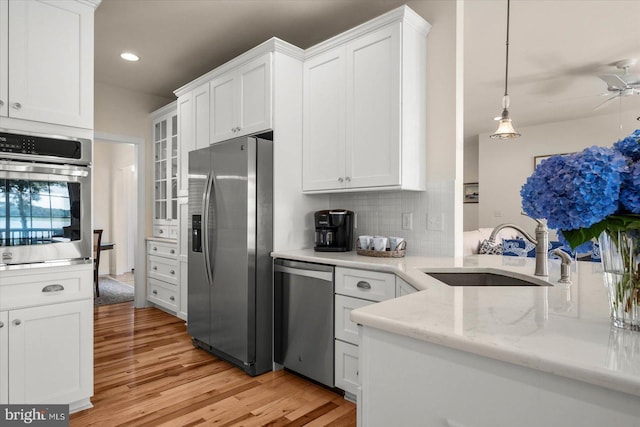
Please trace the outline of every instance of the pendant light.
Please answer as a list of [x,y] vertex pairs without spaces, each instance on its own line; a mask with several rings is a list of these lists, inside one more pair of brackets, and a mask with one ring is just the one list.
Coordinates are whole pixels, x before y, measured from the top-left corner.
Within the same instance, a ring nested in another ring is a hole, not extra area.
[[509,28],[510,6],[510,0],[507,0],[507,20],[506,43],[505,80],[505,89],[502,103],[503,109],[498,128],[494,134],[490,135],[491,138],[498,139],[511,139],[519,137],[521,135],[515,131],[513,127],[510,115],[508,110],[510,101],[508,93],[508,71],[509,49]]

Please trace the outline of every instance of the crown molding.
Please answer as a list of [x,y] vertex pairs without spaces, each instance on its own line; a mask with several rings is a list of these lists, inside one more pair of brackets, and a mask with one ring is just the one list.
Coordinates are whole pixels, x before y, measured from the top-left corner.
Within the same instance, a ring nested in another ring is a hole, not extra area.
[[303,61],[305,56],[303,50],[283,40],[273,37],[218,67],[175,90],[174,94],[178,97],[209,81],[221,75],[268,53],[281,53],[299,60]]

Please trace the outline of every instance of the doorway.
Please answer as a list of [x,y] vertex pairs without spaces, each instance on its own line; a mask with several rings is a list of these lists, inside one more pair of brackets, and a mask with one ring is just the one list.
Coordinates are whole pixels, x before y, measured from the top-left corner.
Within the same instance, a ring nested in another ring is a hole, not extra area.
[[[114,240],[116,250],[111,254],[107,273],[117,275],[133,270],[135,291],[134,304],[138,308],[146,306],[145,287],[145,238],[144,230],[146,230],[144,197],[145,175],[145,150],[144,139],[135,137],[94,132],[94,163],[98,168],[102,162],[109,162],[110,171],[101,179],[111,179],[108,183],[110,190],[103,191],[109,195],[101,195],[94,193],[94,229],[102,225],[97,221],[108,221],[111,233],[106,235]],[[101,177],[97,175],[100,171],[94,174],[94,189],[102,185],[97,182]],[[98,158],[101,152],[106,155],[104,159]],[[108,210],[107,216],[101,210]],[[103,199],[98,202],[98,196]]]

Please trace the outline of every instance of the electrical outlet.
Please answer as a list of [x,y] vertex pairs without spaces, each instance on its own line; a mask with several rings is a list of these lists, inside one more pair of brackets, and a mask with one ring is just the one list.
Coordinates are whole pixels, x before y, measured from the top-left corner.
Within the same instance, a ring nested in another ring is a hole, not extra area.
[[427,231],[444,231],[444,213],[438,214],[427,214]]
[[405,230],[412,230],[413,226],[413,214],[411,213],[402,213],[402,229]]

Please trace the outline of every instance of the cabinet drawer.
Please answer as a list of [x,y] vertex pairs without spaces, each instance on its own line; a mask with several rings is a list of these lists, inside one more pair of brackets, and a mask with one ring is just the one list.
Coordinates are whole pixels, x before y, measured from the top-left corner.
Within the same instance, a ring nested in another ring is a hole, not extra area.
[[170,310],[177,312],[179,305],[177,288],[166,283],[152,278],[148,278],[147,297],[149,301],[164,307]]
[[157,256],[175,259],[177,258],[177,244],[173,243],[162,242],[156,241],[147,241],[147,254]]
[[[93,298],[93,283],[92,264],[87,264],[81,269],[74,269],[70,271],[48,271],[44,273],[19,275],[3,278],[0,288],[0,310],[4,310],[25,307],[51,304],[77,300]],[[66,269],[60,266],[60,270]]]
[[155,237],[170,238],[170,226],[166,225],[154,225],[153,230],[153,236]]
[[358,388],[360,384],[359,379],[359,370],[358,366],[359,356],[359,351],[358,346],[340,341],[335,339],[335,386],[351,394],[354,400],[358,392]]
[[374,301],[380,301],[395,298],[395,275],[390,273],[384,273],[369,271],[344,268],[337,267],[335,271],[335,291],[336,293]]
[[148,257],[148,276],[175,285],[178,283],[178,264],[177,260],[150,255]]
[[350,320],[350,314],[352,310],[369,305],[374,303],[374,302],[366,300],[339,295],[335,295],[335,338],[343,340],[356,345],[358,344],[358,331],[357,324]]

